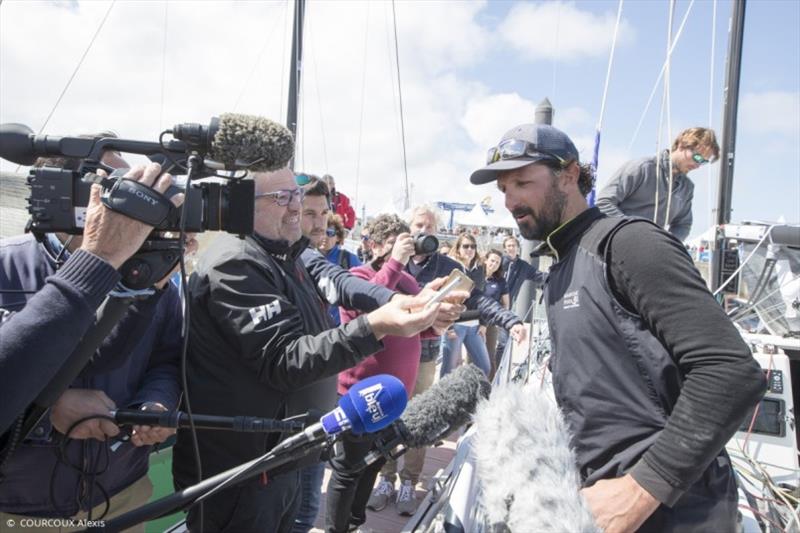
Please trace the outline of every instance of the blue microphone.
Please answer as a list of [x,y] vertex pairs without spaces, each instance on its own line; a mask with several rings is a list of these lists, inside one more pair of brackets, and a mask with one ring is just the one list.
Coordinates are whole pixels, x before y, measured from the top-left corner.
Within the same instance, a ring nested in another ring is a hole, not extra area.
[[401,415],[407,405],[407,394],[401,381],[392,375],[382,374],[364,379],[351,387],[346,395],[340,398],[337,408],[322,417],[320,421],[327,434],[335,434],[348,429],[354,434],[372,433],[384,428]]
[[347,394],[341,397],[336,408],[321,417],[320,421],[306,428],[301,432],[282,441],[272,450],[272,454],[293,453],[312,444],[322,442],[329,436],[348,430],[355,434],[375,432],[387,427],[402,414],[407,402],[407,394],[401,381],[394,376],[383,374],[365,379],[350,388]]

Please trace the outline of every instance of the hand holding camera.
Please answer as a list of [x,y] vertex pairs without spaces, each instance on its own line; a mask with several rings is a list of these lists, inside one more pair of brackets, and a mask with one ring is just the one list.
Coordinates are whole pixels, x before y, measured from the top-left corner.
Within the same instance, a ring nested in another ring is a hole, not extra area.
[[[87,208],[83,242],[81,248],[107,261],[118,270],[125,261],[138,251],[153,229],[153,227],[107,208],[101,201],[102,187],[98,184],[92,184],[89,202]],[[146,166],[138,166],[130,170],[124,177],[152,188],[162,194],[173,184],[171,174],[161,174],[161,166],[156,163],[151,163]],[[184,198],[183,194],[177,194],[171,199],[175,207],[180,206]],[[100,169],[99,173],[105,173]]]

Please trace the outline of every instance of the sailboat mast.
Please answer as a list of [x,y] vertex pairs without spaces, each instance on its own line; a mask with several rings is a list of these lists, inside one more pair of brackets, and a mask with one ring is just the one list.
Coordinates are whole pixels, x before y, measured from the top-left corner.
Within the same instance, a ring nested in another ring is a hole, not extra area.
[[[294,0],[294,9],[290,73],[286,126],[292,133],[297,142],[298,95],[299,96],[302,59],[303,31],[305,6],[305,0]],[[294,169],[295,158],[293,157],[289,164],[290,169]],[[295,148],[295,155],[297,152],[297,145]]]
[[[739,93],[746,0],[733,0],[730,26],[724,95],[723,125],[721,143],[720,166],[717,201],[716,224],[720,226],[730,222],[732,207],[732,192]],[[712,271],[711,280],[711,289],[716,290],[721,282],[722,261],[725,244],[722,233],[718,228],[711,264]]]

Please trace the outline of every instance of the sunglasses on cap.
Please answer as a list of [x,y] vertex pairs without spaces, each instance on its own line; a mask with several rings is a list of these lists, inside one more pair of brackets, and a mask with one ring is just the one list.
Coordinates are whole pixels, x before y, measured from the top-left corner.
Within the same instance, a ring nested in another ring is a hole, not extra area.
[[705,159],[700,153],[694,152],[692,156],[693,161],[699,165],[703,165],[710,162],[710,160],[709,159]]
[[527,155],[536,157],[545,156],[544,158],[557,161],[562,167],[566,167],[569,161],[551,152],[539,148],[527,141],[515,139],[507,139],[500,142],[497,146],[490,149],[487,153],[486,164],[491,164],[501,160],[513,159]]
[[305,174],[299,174],[295,176],[295,180],[298,186],[303,186],[308,185],[311,181],[311,177]]
[[293,199],[297,199],[299,203],[303,201],[304,195],[304,191],[299,188],[291,190],[287,189],[282,189],[274,192],[260,193],[255,195],[256,199],[264,197],[269,197],[274,199],[277,205],[282,206],[287,206]]

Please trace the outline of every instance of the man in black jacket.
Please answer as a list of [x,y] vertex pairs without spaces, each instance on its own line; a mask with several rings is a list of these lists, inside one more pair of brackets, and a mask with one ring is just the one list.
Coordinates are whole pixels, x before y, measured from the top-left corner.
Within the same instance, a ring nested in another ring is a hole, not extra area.
[[[191,323],[188,364],[188,395],[195,413],[223,415],[250,415],[278,419],[303,413],[310,408],[330,407],[336,399],[335,382],[319,381],[352,366],[383,347],[379,339],[387,335],[410,335],[432,326],[445,311],[439,306],[416,312],[406,300],[395,300],[338,328],[329,329],[324,303],[304,259],[299,258],[308,245],[300,226],[302,192],[290,170],[284,169],[271,173],[256,173],[255,233],[242,239],[224,235],[202,257],[189,283],[191,291]],[[298,474],[296,470],[257,478],[226,490],[207,500],[204,511],[204,526],[209,531],[290,531],[298,502],[297,492]],[[260,456],[274,447],[278,437],[262,434],[235,434],[201,431],[197,434],[204,478]],[[180,430],[174,452],[173,471],[177,486],[186,486],[197,481],[190,433]],[[199,527],[199,514],[196,506],[190,510],[187,521],[191,530]],[[351,295],[343,294],[340,303],[347,307],[360,307]],[[446,319],[453,320],[461,307],[453,304]],[[306,465],[319,457],[309,457]]]
[[596,208],[589,209],[585,199],[593,184],[589,167],[580,165],[574,143],[562,132],[550,126],[527,124],[511,129],[491,152],[486,167],[471,174],[471,183],[480,184],[495,181],[524,238],[544,240],[556,260],[550,271],[545,292],[553,353],[550,364],[556,398],[572,433],[584,495],[598,525],[606,531],[735,531],[737,496],[732,468],[724,448],[750,408],[758,402],[765,390],[764,376],[745,343],[708,290],[679,240],[644,219],[606,217]]

